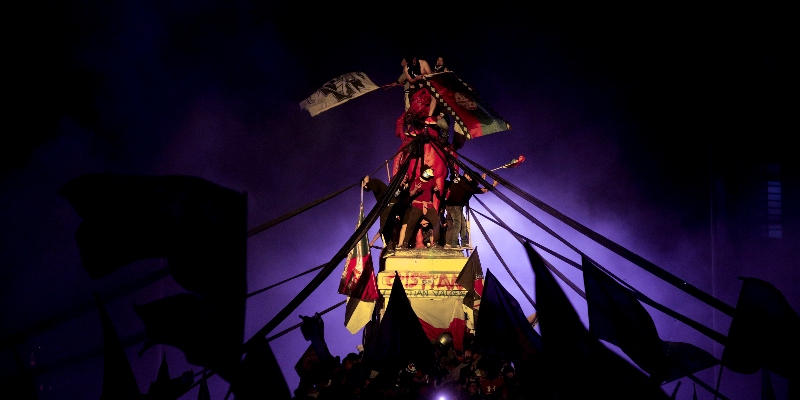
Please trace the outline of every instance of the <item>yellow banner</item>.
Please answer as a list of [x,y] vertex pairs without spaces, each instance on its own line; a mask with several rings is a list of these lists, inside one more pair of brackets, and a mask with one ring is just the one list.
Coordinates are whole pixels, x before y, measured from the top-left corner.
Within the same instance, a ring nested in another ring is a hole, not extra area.
[[[397,271],[406,293],[410,297],[450,297],[459,296],[463,297],[467,293],[466,289],[456,283],[459,274],[451,272],[427,271]],[[382,295],[387,296],[390,294],[393,281],[394,281],[395,271],[385,271],[378,274],[378,289]]]

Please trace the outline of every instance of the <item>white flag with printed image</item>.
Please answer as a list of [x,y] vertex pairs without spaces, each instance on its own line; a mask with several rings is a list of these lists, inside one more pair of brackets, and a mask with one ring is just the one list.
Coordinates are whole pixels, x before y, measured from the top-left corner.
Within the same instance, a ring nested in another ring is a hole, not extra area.
[[300,108],[308,111],[312,117],[320,113],[378,88],[363,72],[350,72],[342,75],[327,82],[318,90],[309,97],[300,103]]

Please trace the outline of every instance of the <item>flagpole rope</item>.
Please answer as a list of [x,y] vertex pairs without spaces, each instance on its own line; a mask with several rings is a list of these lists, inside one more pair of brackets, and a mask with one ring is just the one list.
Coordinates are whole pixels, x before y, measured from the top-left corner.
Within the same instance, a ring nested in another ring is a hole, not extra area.
[[[585,301],[586,297],[586,293],[553,265],[548,261],[543,259],[545,266],[563,281],[576,293],[581,296]],[[476,197],[475,200],[478,200],[478,203],[490,213],[494,217],[500,222],[501,226],[506,224],[502,220],[485,205],[481,200]],[[524,241],[518,237],[517,238],[520,242]],[[526,238],[525,237],[525,241],[531,242]],[[476,223],[478,220],[476,217],[475,219]]]
[[[299,328],[302,324],[302,322],[288,328],[265,339],[268,343],[278,338],[295,329]],[[346,304],[347,300],[344,300],[316,314],[323,315],[345,304]]]
[[[558,258],[564,262],[580,270],[583,270],[580,264],[544,246],[539,243],[528,238],[518,233],[509,227],[504,223],[487,216],[479,211],[471,210],[473,212],[483,217],[499,226],[518,238],[522,238],[523,240],[528,242],[542,250]],[[479,200],[477,201],[485,208],[487,207]]]
[[[358,185],[361,185],[362,178],[357,182],[319,199],[313,201],[296,209],[248,230],[247,236],[248,238],[264,231],[289,219],[301,213],[306,211],[331,199]],[[389,161],[393,160],[399,153],[406,151],[410,146],[410,142],[395,152],[393,156],[386,160],[382,165],[378,167],[371,173],[369,175],[373,175],[385,165],[387,169],[387,175],[389,171]]]
[[360,184],[357,182],[317,200],[311,202],[276,218],[250,229],[247,233],[248,238],[264,231],[301,213],[306,211],[331,199]]
[[[713,340],[721,344],[725,344],[727,340],[726,336],[663,305],[651,299],[642,293],[634,289],[629,285],[612,274],[592,260],[593,264],[616,280],[624,284],[633,294],[638,300],[643,302],[689,326]],[[513,230],[503,223],[488,217],[478,211],[473,211],[501,227],[519,239],[520,238],[553,255],[570,265],[582,271],[581,265],[529,239]]]
[[267,334],[279,324],[307,298],[313,291],[317,289],[332,272],[335,267],[341,262],[357,242],[366,234],[368,230],[377,219],[381,211],[388,203],[393,196],[395,191],[400,187],[401,182],[409,163],[407,158],[399,168],[398,172],[392,180],[388,188],[381,196],[364,220],[347,241],[325,266],[312,280],[309,284],[305,287],[281,310],[263,327],[252,337],[245,342],[243,349],[245,353],[258,341],[264,340]]
[[[596,267],[607,274],[630,290],[637,299],[677,319],[704,334],[710,338],[724,345],[727,338],[723,335],[654,301],[620,279],[600,265],[593,261],[591,261]],[[583,269],[581,265],[519,234],[511,229],[479,199],[474,198],[490,213],[498,220],[496,221],[477,211],[470,209],[470,213],[476,213],[481,215],[516,236],[518,240],[522,239],[546,251],[582,271]],[[586,300],[586,294],[546,260],[542,258],[546,266]],[[717,380],[717,386],[716,390],[711,387],[697,378],[692,374],[687,374],[688,377],[702,386],[714,394],[721,399],[728,400],[725,396],[718,392],[721,375],[720,369],[720,376]],[[482,226],[478,218],[472,215],[491,247],[497,252],[488,236]],[[508,271],[514,281],[517,282],[513,275]],[[501,263],[508,269],[504,262],[500,259]],[[520,287],[523,293],[527,296],[524,290]]]
[[318,266],[286,279],[261,289],[257,290],[246,295],[246,298],[249,298],[273,288],[287,282],[322,268],[326,265],[324,264]]
[[[479,176],[458,159],[442,151],[448,157],[460,166],[467,172],[473,174],[479,182],[506,203],[529,220],[563,243],[577,253],[585,257],[595,265],[599,266],[599,264],[584,254],[573,245],[555,233],[555,232],[512,201],[495,187],[488,184],[486,180]],[[637,299],[652,306],[695,329],[699,332],[724,345],[727,340],[726,336],[700,323],[682,315],[650,299],[639,291],[632,290],[632,292]],[[461,156],[478,168],[492,175],[494,179],[502,184],[506,187],[512,187],[516,189],[515,193],[523,197],[519,192],[527,194],[504,179],[493,173],[489,172],[483,167],[465,157]],[[545,264],[550,269],[551,265],[545,260]],[[550,270],[558,274],[557,270],[553,268]],[[483,205],[483,204],[476,196],[476,200]],[[506,224],[498,223],[501,227]],[[525,239],[533,244],[535,242]],[[522,236],[515,233],[518,237]],[[608,270],[603,269],[605,273]],[[509,228],[505,228],[511,232]]]
[[477,223],[478,227],[492,249],[496,256],[508,273],[509,275],[522,293],[528,300],[532,306],[536,309],[537,307],[536,303],[523,287],[514,275],[511,270],[505,262],[494,244],[478,219],[474,215],[474,214],[471,208],[469,212],[472,216],[473,220]]
[[[551,230],[501,193],[492,185],[488,184],[486,180],[481,177],[476,176],[477,180],[490,191],[502,199],[516,210],[527,217],[530,220],[555,237],[559,239],[574,250],[580,254],[579,250],[558,236],[555,232]],[[585,299],[585,294],[582,290],[559,271],[546,260],[544,260],[547,267],[560,278]],[[462,162],[447,152],[442,149],[440,144],[432,141],[435,145],[436,150],[449,161],[452,160],[464,169],[468,174],[477,175]],[[474,197],[484,208],[488,210],[485,204],[476,197]],[[509,273],[516,282],[516,278],[513,277],[509,269]],[[488,235],[484,232],[484,236],[488,239]],[[527,298],[527,293],[524,292]],[[530,298],[528,299],[533,302]]]
[[724,368],[724,366],[720,365],[719,368],[720,368],[717,379],[716,386],[716,390],[714,391],[715,395],[714,400],[716,400],[719,387],[721,383],[721,379]]
[[[274,219],[250,229],[247,233],[248,238],[264,231],[299,214],[323,203],[339,195],[356,186],[361,186],[362,176],[359,181],[332,193],[319,199],[313,201]],[[373,171],[370,175],[377,173],[383,166],[383,164]],[[388,168],[388,159],[385,163]]]
[[[572,219],[547,204],[524,191],[498,175],[464,156],[459,154],[459,156],[477,168],[491,176],[494,180],[537,207],[591,239],[636,265],[718,310],[723,312],[730,316],[734,314],[735,308],[714,297],[663,269],[633,252]],[[466,170],[466,165],[461,161],[454,158],[455,162]],[[559,237],[562,242],[572,248],[573,246]],[[479,178],[482,184],[487,185],[485,180]],[[548,232],[553,232],[542,225]]]

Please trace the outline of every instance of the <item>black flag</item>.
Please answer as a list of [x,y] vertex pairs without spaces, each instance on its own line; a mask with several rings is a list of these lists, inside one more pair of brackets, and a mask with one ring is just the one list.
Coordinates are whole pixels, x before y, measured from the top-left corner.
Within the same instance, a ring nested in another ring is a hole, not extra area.
[[179,398],[190,390],[194,382],[194,373],[190,370],[185,372],[176,378],[170,378],[169,369],[165,352],[163,353],[160,367],[157,376],[156,381],[151,383],[148,389],[147,396],[147,400],[175,400]]
[[292,398],[288,385],[268,342],[264,338],[253,342],[242,363],[240,373],[236,375],[231,387],[234,398],[242,400],[269,399],[288,400]]
[[415,367],[425,373],[433,373],[435,369],[435,359],[433,347],[415,313],[406,294],[399,276],[396,273],[387,307],[377,329],[378,331],[365,349],[364,356],[364,362],[374,370],[391,375],[403,368],[413,363]]
[[658,383],[670,382],[698,371],[717,365],[720,362],[709,353],[691,344],[679,342],[666,342],[661,340],[651,316],[638,300],[632,292],[601,271],[586,258],[582,257],[583,276],[588,306],[589,324],[589,331],[596,337],[617,346],[634,361],[637,365],[650,374],[651,379]]
[[477,249],[472,252],[457,278],[457,284],[465,288],[467,292],[464,298],[464,304],[473,310],[473,323],[477,325],[478,316],[483,288],[483,271],[480,262]]
[[544,361],[545,380],[544,389],[546,395],[554,395],[561,399],[582,399],[593,398],[601,394],[605,397],[619,399],[668,399],[667,394],[644,374],[608,349],[588,332],[568,299],[545,265],[544,261],[527,241],[525,245],[536,279],[536,300],[541,332]]
[[800,318],[797,313],[789,304],[781,292],[765,281],[753,278],[739,278],[744,281],[737,304],[735,313],[729,329],[727,342],[722,356],[722,364],[730,370],[745,374],[752,374],[762,368],[766,368],[790,380],[790,385],[796,384],[799,375],[798,364],[800,357]]
[[505,289],[491,272],[487,271],[481,304],[482,312],[482,318],[478,321],[475,331],[475,351],[483,355],[494,355],[513,362],[519,366],[532,363],[536,357],[542,350],[542,339],[528,320],[516,299]]
[[173,345],[184,351],[190,363],[209,367],[226,380],[230,380],[241,361],[246,287],[246,204],[244,195],[196,177],[180,176],[129,176],[90,174],[72,180],[59,191],[84,220],[77,229],[76,238],[84,267],[96,279],[133,262],[150,258],[167,258],[173,279],[189,292],[163,299],[138,307],[137,311],[147,327],[150,340],[146,348],[158,343]]
[[103,331],[103,348],[104,360],[103,383],[101,396],[101,400],[128,400],[139,399],[142,397],[131,366],[121,342],[102,301],[96,293],[95,300],[98,306],[99,314]]

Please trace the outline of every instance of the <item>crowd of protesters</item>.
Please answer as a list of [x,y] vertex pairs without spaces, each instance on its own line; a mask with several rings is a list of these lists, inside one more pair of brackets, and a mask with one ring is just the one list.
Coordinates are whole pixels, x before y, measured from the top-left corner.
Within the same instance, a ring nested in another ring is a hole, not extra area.
[[511,363],[495,357],[483,356],[466,348],[462,351],[452,347],[452,339],[444,334],[437,339],[432,341],[437,361],[434,372],[425,373],[412,364],[401,367],[394,373],[372,371],[362,360],[362,353],[349,353],[340,363],[338,356],[331,365],[324,368],[326,372],[301,377],[300,383],[294,391],[294,399],[410,399],[481,400],[514,400],[522,398],[514,367]]

